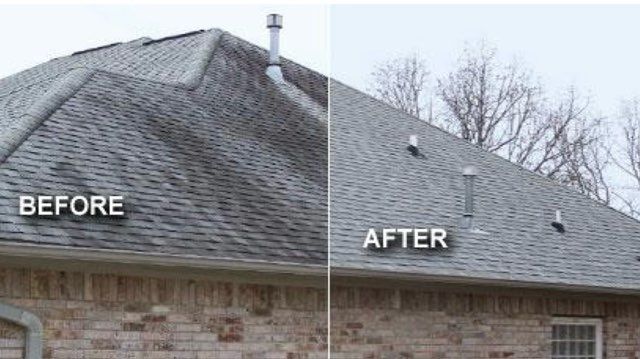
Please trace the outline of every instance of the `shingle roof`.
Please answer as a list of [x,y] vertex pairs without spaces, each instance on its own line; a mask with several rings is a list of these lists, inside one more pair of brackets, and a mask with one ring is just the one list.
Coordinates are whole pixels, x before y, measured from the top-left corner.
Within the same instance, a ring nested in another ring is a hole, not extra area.
[[[267,62],[266,51],[218,29],[151,43],[143,39],[50,61],[0,81],[0,158],[0,244],[99,249],[184,256],[324,266],[326,262],[327,129],[327,78],[285,59],[282,70],[288,83],[281,86],[272,82],[264,73]],[[18,196],[26,194],[75,194],[125,195],[126,219],[61,217],[52,219],[18,216]]]
[[[332,273],[387,273],[392,276],[438,277],[446,280],[516,282],[558,286],[613,288],[640,291],[640,222],[531,172],[390,107],[358,91],[332,80],[330,85],[331,101],[330,181],[331,205],[331,259]],[[374,251],[361,248],[368,228],[408,228],[433,226],[449,228],[451,249],[437,252],[395,248],[390,251]],[[475,189],[475,224],[483,232],[460,229],[460,221],[464,206],[464,186],[461,168],[472,163],[479,169]],[[409,135],[418,135],[421,151],[426,158],[414,158],[407,150]],[[551,225],[557,209],[562,211],[566,232],[558,233]]]

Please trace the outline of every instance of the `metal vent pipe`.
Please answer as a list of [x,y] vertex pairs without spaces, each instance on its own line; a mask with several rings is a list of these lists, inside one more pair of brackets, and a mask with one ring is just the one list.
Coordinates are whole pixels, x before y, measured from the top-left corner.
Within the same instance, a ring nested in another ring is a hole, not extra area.
[[270,44],[268,66],[266,72],[266,74],[276,82],[282,82],[284,81],[281,70],[279,43],[279,35],[282,28],[283,20],[282,16],[278,14],[269,14],[267,17],[267,27],[270,31]]
[[478,173],[476,167],[472,166],[465,166],[463,169],[463,173],[465,188],[465,204],[463,216],[462,221],[462,227],[471,229],[474,225],[473,221],[474,215],[474,184],[475,178]]

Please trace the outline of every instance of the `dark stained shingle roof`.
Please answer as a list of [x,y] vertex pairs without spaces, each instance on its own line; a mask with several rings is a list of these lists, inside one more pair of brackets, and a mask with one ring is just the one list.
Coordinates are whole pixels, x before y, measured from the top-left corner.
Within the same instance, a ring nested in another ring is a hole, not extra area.
[[[224,32],[213,30],[147,44],[147,38],[54,60],[0,81],[0,158],[0,243],[7,245],[42,245],[66,248],[87,248],[160,254],[319,266],[326,264],[327,128],[327,78],[292,62],[282,62],[286,85],[276,85],[264,73],[267,62],[266,51]],[[18,216],[18,196],[25,194],[124,194],[127,218],[39,218]]]
[[[334,81],[330,83],[331,102],[330,181],[331,205],[331,257],[332,273],[348,273],[367,270],[397,276],[434,276],[446,279],[534,283],[544,285],[611,288],[640,291],[640,222],[587,198],[583,195],[524,169],[386,105],[356,90]],[[408,228],[432,226],[444,227],[450,230],[452,248],[448,251],[428,252],[395,248],[389,251],[375,251],[362,249],[367,228]],[[464,188],[462,167],[473,163],[478,169],[475,192],[476,225],[481,232],[460,229],[460,221],[464,207]],[[407,150],[409,135],[418,135],[420,149],[426,158],[414,158]],[[560,234],[551,226],[556,210],[561,210],[566,228],[566,233]]]

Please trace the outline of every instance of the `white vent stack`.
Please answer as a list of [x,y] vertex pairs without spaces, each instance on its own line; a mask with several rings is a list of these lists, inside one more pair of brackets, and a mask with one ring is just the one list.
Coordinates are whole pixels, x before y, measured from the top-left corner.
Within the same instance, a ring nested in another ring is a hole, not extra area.
[[282,27],[283,20],[281,15],[277,14],[269,14],[267,17],[267,27],[270,32],[270,41],[269,60],[266,74],[273,80],[279,83],[284,82],[281,69],[279,47],[279,34]]
[[462,221],[462,228],[472,229],[474,225],[473,223],[474,209],[474,180],[478,173],[477,167],[469,165],[463,168],[463,173],[465,188],[465,206]]
[[558,223],[562,223],[562,215],[560,210],[556,210],[556,222]]
[[409,140],[410,147],[411,146],[417,148],[418,146],[418,139],[417,135],[410,135]]

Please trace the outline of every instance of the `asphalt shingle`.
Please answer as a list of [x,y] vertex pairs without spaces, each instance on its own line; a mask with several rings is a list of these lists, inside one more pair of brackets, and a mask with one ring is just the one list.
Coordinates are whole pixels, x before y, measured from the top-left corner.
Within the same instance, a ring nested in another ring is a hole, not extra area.
[[[0,147],[9,148],[8,156],[0,166],[0,240],[6,244],[43,244],[68,248],[90,248],[202,257],[318,265],[326,264],[327,131],[326,108],[327,81],[325,77],[292,62],[283,61],[284,76],[293,90],[279,87],[265,75],[266,51],[222,31],[213,30],[144,45],[144,39],[55,60],[0,81],[1,124],[7,124],[0,133]],[[126,218],[39,218],[18,216],[18,196],[24,194],[125,195]],[[37,107],[39,100],[65,94],[26,121],[24,116]],[[65,78],[81,70],[85,77],[63,92],[56,88],[69,83]]]
[[[330,85],[331,157],[331,270],[359,271],[365,275],[367,270],[395,275],[437,276],[447,278],[489,280],[583,287],[595,287],[640,290],[640,280],[640,222],[531,172],[388,106],[350,87],[332,81]],[[429,252],[396,248],[390,251],[374,251],[361,248],[368,228],[409,228],[434,226],[449,228],[451,249],[445,251]],[[464,206],[464,188],[462,167],[473,163],[479,170],[475,187],[475,224],[481,232],[462,229],[460,225]],[[407,150],[409,135],[418,135],[420,149],[425,158],[413,157]],[[566,233],[559,233],[551,226],[556,210],[561,210],[566,228]]]

